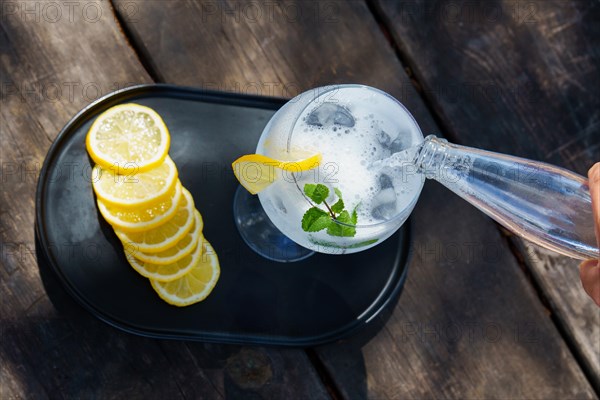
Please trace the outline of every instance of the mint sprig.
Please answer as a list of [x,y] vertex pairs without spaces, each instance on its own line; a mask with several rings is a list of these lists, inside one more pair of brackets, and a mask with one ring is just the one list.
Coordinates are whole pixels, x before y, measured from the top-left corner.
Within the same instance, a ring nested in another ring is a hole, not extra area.
[[315,206],[308,209],[302,219],[302,229],[307,232],[317,232],[326,229],[328,234],[332,236],[347,237],[353,237],[356,235],[357,213],[356,206],[351,213],[345,209],[341,191],[337,188],[334,188],[334,192],[338,199],[331,207],[326,200],[330,193],[329,188],[322,184],[304,184],[304,191],[305,195],[316,204],[322,204],[326,207],[327,211]]
[[331,205],[331,210],[335,213],[341,213],[344,209],[345,208],[343,200],[341,191],[337,188],[334,188],[334,191],[338,197],[339,198],[337,202],[332,206]]
[[320,184],[305,184],[304,188],[304,192],[311,200],[317,204],[321,204],[329,195],[329,190],[327,186]]
[[304,215],[302,221],[302,227],[304,231],[309,232],[316,232],[327,228],[331,220],[328,213],[316,207],[311,207]]

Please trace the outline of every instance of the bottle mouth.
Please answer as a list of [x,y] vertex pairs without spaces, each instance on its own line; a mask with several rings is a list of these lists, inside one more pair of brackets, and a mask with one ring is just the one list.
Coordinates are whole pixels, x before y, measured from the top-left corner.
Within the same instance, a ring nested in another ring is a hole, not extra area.
[[[419,139],[422,144],[423,136],[421,129],[412,115],[405,106],[392,96],[382,90],[362,84],[342,84],[340,85],[334,85],[315,88],[301,94],[290,101],[294,101],[296,98],[300,101],[301,96],[306,96],[313,92],[312,97],[296,115],[288,131],[286,143],[286,150],[289,154],[292,150],[292,145],[293,135],[300,120],[308,108],[312,107],[317,102],[325,103],[332,93],[339,90],[350,89],[363,89],[374,93],[379,96],[383,96],[399,106],[414,126],[419,135]],[[390,218],[376,222],[365,224],[359,224],[353,225],[334,220],[334,222],[342,226],[353,227],[357,229],[370,229],[392,224],[401,219],[406,218],[406,210],[412,210],[416,203],[422,190],[424,183],[424,177],[423,177],[410,202],[403,207]],[[310,205],[310,201],[306,197],[301,188],[296,184],[297,189]]]

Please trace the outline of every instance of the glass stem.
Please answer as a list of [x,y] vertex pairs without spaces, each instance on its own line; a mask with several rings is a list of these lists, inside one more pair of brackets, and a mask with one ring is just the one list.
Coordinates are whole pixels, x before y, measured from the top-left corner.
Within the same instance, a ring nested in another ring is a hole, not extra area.
[[597,258],[599,253],[598,246],[595,235],[591,201],[587,179],[568,170],[544,163],[488,151],[456,145],[430,134],[413,157],[418,172],[423,173],[427,178],[434,179],[475,206],[500,224],[522,237],[546,248],[577,259]]

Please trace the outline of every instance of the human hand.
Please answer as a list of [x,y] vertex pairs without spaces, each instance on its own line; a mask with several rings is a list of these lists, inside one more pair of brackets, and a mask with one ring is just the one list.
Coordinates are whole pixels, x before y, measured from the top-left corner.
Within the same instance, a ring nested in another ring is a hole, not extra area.
[[[580,264],[580,276],[584,290],[594,301],[600,307],[600,255],[598,260],[586,260]],[[600,162],[598,162],[588,171],[589,183],[589,187],[591,195],[594,220],[595,224],[595,231],[599,249],[600,247]]]

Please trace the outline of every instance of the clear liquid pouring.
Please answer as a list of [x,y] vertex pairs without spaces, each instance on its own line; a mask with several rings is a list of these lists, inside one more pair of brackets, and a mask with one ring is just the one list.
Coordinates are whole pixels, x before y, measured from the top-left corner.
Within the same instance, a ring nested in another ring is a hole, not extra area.
[[[430,134],[423,143],[396,153],[390,157],[372,164],[371,169],[388,168],[422,174],[428,178],[436,180],[508,229],[520,236],[543,247],[577,259],[598,258],[599,251],[595,235],[591,199],[587,179],[566,169],[540,162],[453,144]],[[413,165],[409,170],[406,165]]]

